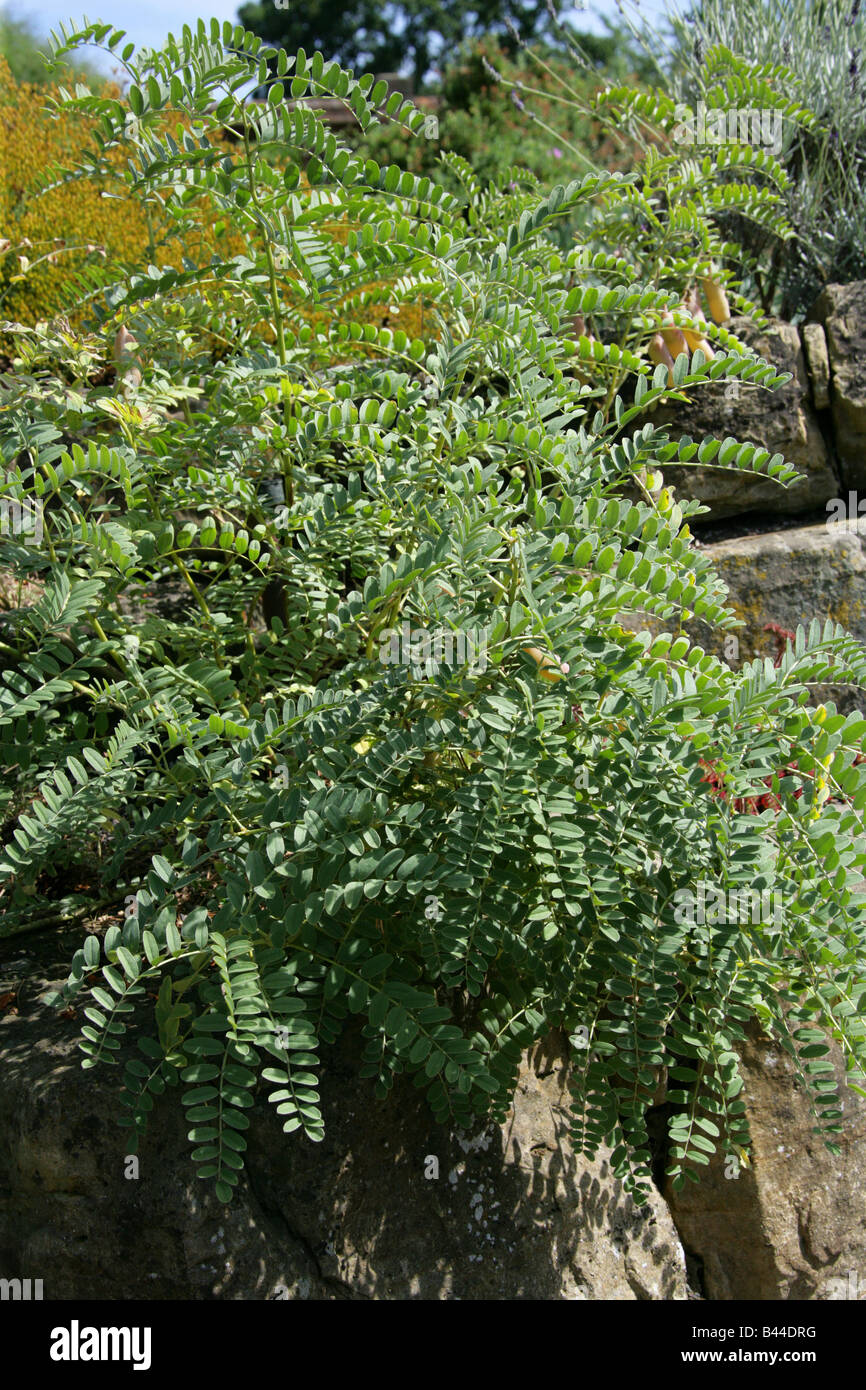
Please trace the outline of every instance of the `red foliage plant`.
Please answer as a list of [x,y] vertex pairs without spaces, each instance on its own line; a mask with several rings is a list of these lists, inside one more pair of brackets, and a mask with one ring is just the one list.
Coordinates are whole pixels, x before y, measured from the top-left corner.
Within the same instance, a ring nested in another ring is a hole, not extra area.
[[[772,790],[755,797],[735,797],[731,803],[736,813],[760,814],[767,809],[780,810],[781,803]],[[787,641],[795,641],[795,634],[775,623],[770,622],[765,624],[763,630],[774,635],[776,642],[774,665],[778,669],[783,658]],[[709,784],[711,795],[717,796],[724,800],[728,799],[723,776],[718,773],[715,764],[700,759],[701,764],[708,772],[701,780]],[[798,771],[797,764],[794,762],[785,766],[781,776],[788,775]],[[772,774],[762,780],[769,789],[772,785],[773,778]],[[802,797],[802,787],[794,793],[797,798]]]

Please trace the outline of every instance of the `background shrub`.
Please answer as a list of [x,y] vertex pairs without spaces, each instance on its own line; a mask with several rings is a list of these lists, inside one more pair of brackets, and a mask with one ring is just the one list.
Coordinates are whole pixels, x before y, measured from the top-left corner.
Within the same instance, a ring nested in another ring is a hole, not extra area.
[[[795,235],[784,244],[741,222],[736,229],[737,239],[756,264],[755,293],[766,309],[791,320],[805,315],[826,282],[845,283],[866,277],[866,86],[862,69],[866,50],[866,6],[857,0],[703,0],[684,12],[671,4],[666,34],[637,22],[647,56],[656,62],[668,92],[694,109],[696,101],[714,98],[705,81],[703,65],[708,52],[719,44],[773,74],[773,82],[814,116],[813,129],[786,120],[780,160],[790,179],[785,208]],[[732,87],[726,100],[733,105],[750,105],[750,97]]]
[[[93,143],[97,120],[85,110],[56,110],[61,85],[14,81],[7,60],[0,56],[0,154],[5,176],[0,191],[0,235],[11,244],[0,256],[0,317],[30,325],[62,312],[78,325],[86,322],[90,274],[102,260],[119,276],[146,261],[180,268],[183,256],[198,258],[209,255],[218,243],[213,217],[187,221],[182,232],[163,213],[158,193],[148,204],[130,200],[121,173],[126,154],[121,145],[97,152]],[[117,99],[119,88],[98,78],[93,87],[106,99]],[[240,252],[244,243],[230,227],[225,249]],[[0,336],[0,348],[11,351],[12,339]],[[63,178],[62,169],[78,168],[75,178]],[[182,115],[181,124],[189,127],[188,117]]]
[[[634,81],[628,62],[630,50],[624,47],[617,62],[606,48],[596,63],[578,63],[560,48],[545,48],[537,51],[544,64],[531,62],[522,48],[514,56],[493,37],[467,43],[454,61],[446,65],[437,92],[441,99],[438,121],[438,139],[411,140],[396,126],[377,127],[349,138],[358,152],[385,162],[398,161],[415,174],[433,176],[456,193],[461,183],[439,159],[440,151],[449,151],[466,160],[480,180],[506,184],[514,166],[532,174],[543,189],[554,186],[576,162],[574,151],[579,149],[586,160],[612,168],[627,168],[630,160],[593,116],[561,102],[566,83],[576,87],[587,98],[615,74]],[[514,96],[501,80],[514,85]]]

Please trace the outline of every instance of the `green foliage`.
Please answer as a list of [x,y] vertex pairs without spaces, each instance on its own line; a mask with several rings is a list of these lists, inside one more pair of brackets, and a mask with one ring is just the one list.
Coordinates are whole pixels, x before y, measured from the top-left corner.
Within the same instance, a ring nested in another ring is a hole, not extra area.
[[[564,81],[558,137],[574,168],[597,167],[588,157],[585,142],[573,138],[565,116],[591,118],[602,135],[614,142],[624,167],[639,167],[640,186],[610,200],[605,249],[621,255],[626,247],[638,278],[662,276],[660,283],[681,286],[685,298],[711,265],[730,285],[736,282],[768,301],[763,275],[769,271],[763,252],[771,246],[782,262],[798,239],[791,221],[790,177],[783,164],[761,140],[785,128],[808,140],[818,124],[812,113],[790,96],[789,73],[743,61],[721,45],[702,53],[698,79],[702,114],[662,87],[644,88],[619,81],[589,95],[578,80]],[[524,109],[529,131],[539,126],[556,135],[535,108],[544,90],[501,71],[498,79]],[[526,57],[543,78],[550,68],[542,53],[526,48]],[[735,299],[734,312],[753,313],[756,306],[742,293]],[[769,267],[773,285],[777,274]]]
[[[598,65],[585,58],[577,67],[573,58],[560,50],[543,48],[544,67],[539,72],[522,50],[513,59],[503,45],[493,37],[466,44],[443,71],[435,137],[408,142],[402,128],[393,124],[378,125],[349,138],[358,154],[385,162],[399,162],[416,174],[434,176],[455,192],[461,184],[440,161],[440,152],[455,154],[468,162],[481,181],[507,184],[515,167],[537,179],[545,190],[562,180],[569,161],[559,135],[596,162],[626,169],[627,163],[593,115],[561,106],[563,83],[575,84],[587,101],[606,77],[630,81],[629,48],[609,48],[599,39]],[[531,109],[534,119],[529,128],[520,108],[527,109],[522,98],[510,99],[508,84],[513,84],[515,95],[528,83],[534,88]]]
[[[691,106],[713,96],[717,77],[706,72],[705,56],[720,48],[728,50],[796,97],[813,118],[810,127],[786,118],[782,124],[782,145],[777,157],[788,178],[785,205],[794,236],[783,244],[751,225],[737,225],[736,234],[754,265],[755,287],[765,309],[791,319],[807,313],[819,291],[829,282],[845,283],[866,277],[866,198],[863,191],[866,168],[866,104],[862,62],[866,47],[866,10],[858,0],[827,4],[806,0],[703,0],[685,13],[671,5],[667,21],[667,39],[649,26],[634,25],[647,55],[659,63],[667,91]],[[736,90],[728,83],[728,101],[738,106],[765,105],[746,90]]]
[[[50,67],[50,44],[38,37],[30,20],[0,12],[0,56],[8,63],[12,76],[17,82],[37,85],[41,85],[56,78]],[[90,63],[79,58],[71,66],[75,76],[82,80],[98,80]]]
[[[4,504],[40,503],[44,535],[4,528],[0,557],[17,582],[42,591],[4,616],[0,732],[5,804],[1,875],[5,933],[64,916],[108,905],[123,921],[87,935],[57,1002],[82,1004],[84,1065],[116,1064],[127,1029],[153,1006],[153,1027],[124,1066],[125,1121],[134,1143],[165,1086],[182,1085],[195,1164],[226,1201],[239,1180],[255,1087],[261,1077],[287,1131],[321,1139],[317,1057],[354,1016],[366,1039],[361,1071],[383,1095],[402,1072],[426,1091],[435,1116],[462,1124],[507,1114],[523,1048],[558,1027],[575,1036],[573,1137],[588,1155],[611,1143],[615,1171],[642,1200],[652,1178],[646,1117],[663,1067],[672,1081],[669,1171],[681,1186],[719,1146],[738,1154],[747,1141],[736,1056],[748,1019],[758,1018],[791,1052],[825,1138],[838,1133],[842,1114],[823,1053],[835,1037],[855,1081],[863,1072],[864,920],[854,885],[864,868],[864,720],[808,707],[810,682],[866,682],[866,652],[833,624],[801,632],[778,669],[767,660],[734,672],[682,634],[690,616],[732,628],[723,586],[688,531],[699,503],[674,504],[649,478],[666,463],[713,462],[790,481],[794,470],[748,441],[673,439],[646,416],[671,390],[664,367],[648,367],[645,347],[714,233],[714,170],[695,166],[687,218],[676,205],[683,172],[660,157],[642,173],[590,173],[545,194],[482,187],[465,161],[447,157],[464,194],[356,156],[309,111],[247,106],[237,94],[274,63],[287,92],[339,95],[368,126],[378,94],[320,55],[269,54],[254,36],[212,21],[130,66],[129,105],[79,91],[63,105],[97,116],[106,150],[124,147],[130,199],[156,198],[181,226],[210,200],[245,238],[246,254],[141,267],[131,278],[69,285],[90,307],[94,342],[122,316],[136,346],[114,383],[91,371],[87,341],[48,325],[15,329],[20,356],[0,395]],[[687,920],[676,905],[701,882],[773,890],[783,903],[780,921]],[[675,392],[737,374],[771,387],[783,378],[728,332],[711,328],[717,352],[679,356]],[[368,284],[387,285],[394,308],[424,299],[429,308],[425,339],[326,311],[364,297]],[[666,206],[676,223],[652,271],[606,248],[616,231],[627,252],[644,216]],[[771,775],[778,806],[757,817],[734,810]],[[62,48],[123,42],[108,25],[63,35]],[[587,226],[581,243],[563,255],[552,233],[564,218]],[[166,101],[187,110],[193,129],[161,133]],[[593,315],[599,340],[572,331],[575,314]],[[292,308],[301,300],[326,316],[314,330]],[[224,122],[239,132],[232,154],[214,143]],[[659,637],[638,630],[648,613],[666,626]],[[416,133],[425,117],[407,104],[401,118]]]

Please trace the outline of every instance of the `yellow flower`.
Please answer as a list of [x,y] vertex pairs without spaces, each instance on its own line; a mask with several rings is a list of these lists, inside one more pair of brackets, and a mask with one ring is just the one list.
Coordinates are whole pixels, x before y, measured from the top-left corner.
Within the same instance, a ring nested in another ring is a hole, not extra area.
[[672,504],[670,489],[666,487],[661,490],[657,502],[657,507],[660,513],[665,514],[671,510]]
[[[827,777],[817,774],[815,780],[815,802],[809,819],[816,820],[820,813],[820,808],[829,798],[831,794]],[[833,760],[834,755],[830,752],[820,765],[828,773]]]

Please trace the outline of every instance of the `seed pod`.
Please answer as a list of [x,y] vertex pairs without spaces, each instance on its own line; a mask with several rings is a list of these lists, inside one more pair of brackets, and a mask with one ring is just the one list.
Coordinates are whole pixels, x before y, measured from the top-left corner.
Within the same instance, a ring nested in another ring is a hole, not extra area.
[[119,382],[122,381],[124,394],[136,390],[141,384],[142,374],[137,360],[134,356],[134,351],[140,344],[123,324],[115,336],[113,350]]
[[731,317],[730,305],[726,293],[720,284],[714,278],[701,278],[699,282],[713,321],[720,325],[726,323]]
[[123,324],[115,335],[113,350],[113,354],[116,362],[120,363],[131,358],[133,350],[138,347],[138,342]]
[[578,312],[573,318],[572,322],[574,335],[577,337],[586,337],[591,344],[597,341],[592,332],[587,330],[584,315]]
[[651,361],[656,365],[666,365],[668,369],[668,385],[673,386],[673,371],[674,361],[661,333],[657,333],[650,341],[648,350]]
[[529,646],[522,649],[534,659],[538,667],[538,674],[544,679],[555,683],[562,679],[563,672],[568,670],[567,664],[559,663],[558,659],[550,654],[542,652],[538,647]]
[[688,353],[688,346],[683,332],[673,324],[673,319],[671,313],[666,311],[663,316],[663,323],[671,325],[670,327],[664,327],[659,331],[674,361],[682,353]]
[[[699,331],[684,328],[683,332],[689,347],[692,352],[699,349],[703,351],[708,362],[714,359],[715,354],[706,337]],[[683,308],[698,324],[706,324],[707,320],[702,310],[696,290],[692,288],[689,292],[684,302]]]
[[[684,301],[683,309],[691,318],[699,323],[706,323],[706,319],[700,306],[696,293],[692,289]],[[703,335],[700,331],[684,327],[683,332],[689,348],[693,352],[705,341]]]
[[708,362],[713,360],[715,356],[714,350],[706,338],[696,333],[684,330],[692,353],[700,350],[704,353],[705,357]]

